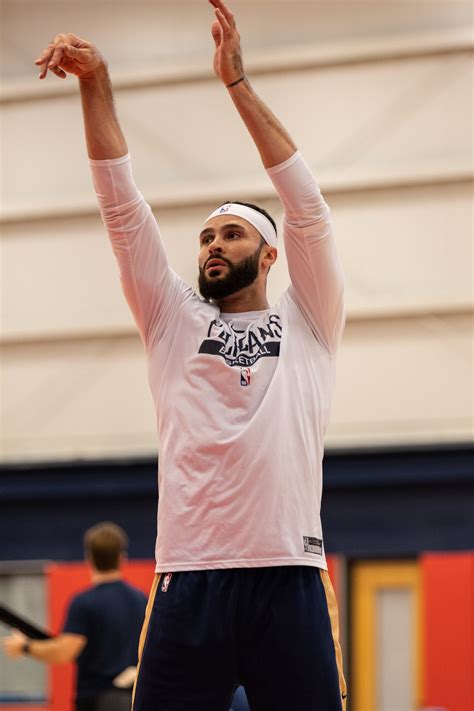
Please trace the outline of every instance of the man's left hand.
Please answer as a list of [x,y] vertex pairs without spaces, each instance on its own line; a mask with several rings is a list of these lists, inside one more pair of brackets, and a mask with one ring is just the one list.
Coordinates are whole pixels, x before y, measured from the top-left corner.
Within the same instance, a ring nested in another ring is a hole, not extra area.
[[215,13],[216,19],[212,26],[212,35],[215,43],[214,68],[215,73],[225,85],[229,85],[244,76],[244,72],[242,54],[240,43],[240,35],[237,29],[233,13],[230,10],[222,0],[209,0],[210,4],[215,8]]

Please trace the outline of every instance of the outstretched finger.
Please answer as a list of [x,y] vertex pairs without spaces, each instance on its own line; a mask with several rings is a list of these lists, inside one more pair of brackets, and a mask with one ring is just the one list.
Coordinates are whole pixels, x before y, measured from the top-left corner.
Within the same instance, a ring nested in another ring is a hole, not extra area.
[[47,68],[51,69],[60,65],[64,55],[63,49],[64,47],[63,43],[56,46],[47,64]]
[[48,57],[44,62],[39,65],[40,71],[39,77],[40,79],[44,79],[48,71],[48,63],[50,58]]
[[221,9],[216,8],[215,10],[215,14],[218,21],[224,34],[228,35],[232,32],[232,28],[221,11],[219,10]]
[[208,0],[213,5],[216,10],[218,9],[224,16],[229,25],[235,26],[235,20],[234,16],[232,12],[222,0]]
[[50,45],[43,50],[35,61],[36,65],[42,64],[48,60],[54,50],[54,46]]
[[48,70],[48,64],[54,51],[54,46],[48,46],[40,55],[35,61],[35,64],[39,67],[40,71],[39,78],[43,80],[46,75]]

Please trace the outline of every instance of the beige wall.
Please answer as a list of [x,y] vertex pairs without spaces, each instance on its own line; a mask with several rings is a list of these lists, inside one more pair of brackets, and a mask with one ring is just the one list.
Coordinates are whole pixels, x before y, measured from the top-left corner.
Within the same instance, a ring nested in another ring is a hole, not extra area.
[[[1,100],[2,196],[0,353],[2,360],[0,457],[4,460],[153,452],[156,448],[154,420],[141,345],[120,292],[115,265],[97,211],[85,157],[77,91],[73,80],[37,82],[31,63],[42,44],[58,31],[73,31],[95,40],[109,59],[120,117],[134,160],[136,179],[159,220],[172,267],[195,285],[197,229],[213,206],[228,197],[257,199],[280,219],[281,210],[250,141],[227,96],[210,73],[209,13],[206,2],[37,2],[3,1],[3,76]],[[287,125],[316,173],[332,209],[346,280],[348,323],[340,353],[337,392],[327,443],[334,446],[468,439],[472,412],[470,315],[472,299],[471,108],[472,75],[469,2],[422,0],[400,2],[235,1],[245,45],[248,71],[257,90]],[[271,277],[270,296],[274,300],[289,283],[283,254]]]

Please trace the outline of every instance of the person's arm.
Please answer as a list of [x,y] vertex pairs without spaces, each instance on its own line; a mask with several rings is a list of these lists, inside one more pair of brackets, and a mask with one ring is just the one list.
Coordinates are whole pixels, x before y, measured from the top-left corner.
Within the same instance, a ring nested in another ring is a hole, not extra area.
[[208,0],[215,9],[216,20],[212,26],[212,34],[215,44],[214,71],[227,88],[236,107],[255,143],[265,168],[269,168],[285,161],[293,155],[297,149],[295,144],[285,128],[254,91],[245,75],[239,33],[236,26],[234,15],[222,0]]
[[297,303],[315,334],[328,352],[332,355],[337,348],[344,321],[342,271],[337,257],[329,209],[323,198],[312,174],[289,134],[281,123],[258,97],[245,76],[239,33],[232,13],[222,0],[208,0],[215,9],[216,19],[212,27],[212,34],[215,42],[214,71],[225,85],[259,152],[264,166],[276,189],[284,208],[284,236],[288,265],[291,281],[290,293]]
[[119,124],[114,105],[112,89],[106,61],[95,46],[90,42],[68,32],[68,34],[58,34],[34,62],[40,69],[39,79],[44,79],[49,70],[59,78],[65,79],[68,74],[75,75],[79,81],[88,154],[91,159],[98,160],[120,158],[128,153],[127,145]]
[[330,211],[320,191],[315,179],[301,154],[298,152],[281,164],[267,170],[284,207],[283,232],[289,273],[291,281],[289,293],[301,310],[316,337],[331,356],[336,353],[344,325],[344,286],[342,270],[337,254]]
[[92,175],[102,216],[119,266],[123,290],[136,322],[142,339],[147,347],[154,338],[160,336],[172,318],[173,311],[182,300],[184,284],[169,267],[159,231],[151,210],[134,183],[128,149],[115,112],[112,89],[106,61],[92,43],[70,33],[57,35],[35,62],[40,68],[40,80],[50,71],[62,80],[70,73],[79,79],[86,140]]
[[60,664],[73,662],[80,654],[87,643],[87,637],[77,634],[61,634],[51,639],[43,640],[32,640],[18,630],[14,630],[11,635],[3,640],[3,644],[6,654],[12,658],[18,658],[24,656],[29,656],[39,661],[51,664]]

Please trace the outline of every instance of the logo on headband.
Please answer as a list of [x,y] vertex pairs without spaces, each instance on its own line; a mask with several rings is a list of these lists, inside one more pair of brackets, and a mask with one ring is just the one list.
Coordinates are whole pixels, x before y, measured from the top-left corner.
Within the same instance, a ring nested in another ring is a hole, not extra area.
[[223,206],[219,209],[219,213],[224,213],[229,211],[232,205],[228,204]]

